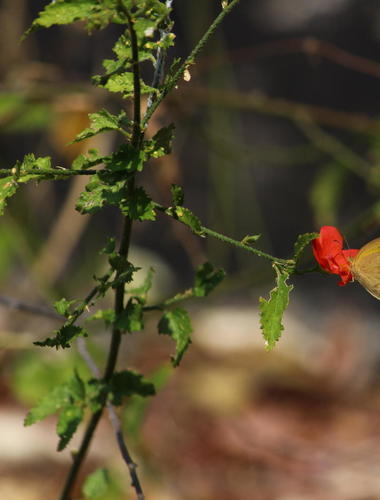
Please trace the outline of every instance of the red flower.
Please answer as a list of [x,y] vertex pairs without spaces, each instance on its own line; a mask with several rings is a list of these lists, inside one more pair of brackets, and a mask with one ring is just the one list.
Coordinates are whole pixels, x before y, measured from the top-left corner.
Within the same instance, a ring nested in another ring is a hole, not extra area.
[[322,269],[330,273],[336,274],[340,276],[341,280],[338,284],[341,286],[345,285],[354,279],[351,272],[351,259],[355,257],[359,250],[355,249],[343,250],[343,238],[339,231],[334,226],[323,226],[320,231],[320,236],[312,241],[312,246],[314,255],[318,263]]

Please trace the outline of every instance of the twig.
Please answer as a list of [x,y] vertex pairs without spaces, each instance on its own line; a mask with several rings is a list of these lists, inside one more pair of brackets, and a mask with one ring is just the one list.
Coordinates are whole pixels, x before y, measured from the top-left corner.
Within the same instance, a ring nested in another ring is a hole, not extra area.
[[309,140],[315,146],[320,150],[327,153],[338,161],[342,165],[363,179],[368,180],[371,168],[371,164],[365,160],[361,156],[357,154],[334,136],[326,132],[315,123],[309,116],[295,121],[299,128]]
[[316,122],[326,125],[365,134],[375,135],[378,136],[380,127],[380,120],[373,119],[362,113],[352,113],[338,110],[331,108],[269,97],[260,92],[246,92],[205,88],[192,86],[191,88],[185,88],[181,90],[181,95],[177,96],[174,92],[169,99],[177,104],[191,102],[194,109],[194,100],[201,103],[206,102],[211,105],[220,106],[226,109],[230,108],[239,110],[255,112],[284,118],[294,120],[305,121],[310,120],[310,117]]
[[0,304],[9,308],[25,312],[58,320],[62,320],[62,316],[49,309],[42,306],[35,305],[31,304],[6,296],[0,295]]
[[[53,177],[70,177],[84,175],[93,175],[99,172],[95,170],[89,169],[78,170],[74,170],[63,168],[41,168],[37,169],[22,169],[21,176],[28,175],[32,175],[36,177],[36,178],[44,176]],[[8,176],[14,174],[14,169],[10,168],[8,169],[0,169],[0,176]]]
[[238,4],[240,0],[233,0],[226,6],[225,6],[191,52],[176,72],[170,79],[166,86],[162,90],[145,115],[142,125],[145,129],[151,117],[162,101],[167,95],[171,91],[175,88],[178,82],[190,65],[194,64],[195,60],[209,39],[221,23],[227,14]]
[[288,260],[275,257],[262,251],[243,243],[242,242],[229,237],[208,228],[202,225],[202,231],[206,234],[222,241],[244,250],[271,261],[274,263],[282,265],[288,265],[294,262]]
[[[159,45],[156,56],[156,60],[154,64],[154,73],[152,81],[151,87],[157,89],[162,80],[164,67],[166,56],[166,51]],[[163,42],[170,33],[170,29],[166,29],[164,30],[160,30],[160,42]],[[155,93],[153,91],[149,96],[147,102],[147,107],[146,114],[153,103],[155,97]],[[174,0],[166,0],[166,8],[170,9]]]
[[[111,403],[107,401],[107,409],[110,421],[114,430],[115,435],[118,446],[123,459],[128,467],[131,478],[132,484],[136,491],[138,500],[143,500],[144,498],[143,493],[136,469],[137,467],[130,454],[124,439],[121,424],[115,409]],[[80,354],[89,368],[93,376],[99,379],[101,375],[100,371],[87,349],[85,340],[82,336],[77,339],[77,346]]]

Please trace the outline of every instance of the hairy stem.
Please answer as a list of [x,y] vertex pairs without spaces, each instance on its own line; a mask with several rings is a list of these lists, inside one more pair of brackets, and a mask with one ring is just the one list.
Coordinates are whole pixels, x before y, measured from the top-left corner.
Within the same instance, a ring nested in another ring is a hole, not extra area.
[[[121,3],[121,6],[128,19],[128,25],[131,42],[133,62],[134,106],[133,116],[134,120],[133,125],[132,146],[137,149],[140,145],[142,136],[141,131],[141,95],[140,80],[139,61],[137,39],[131,18],[128,12]],[[87,427],[79,450],[75,457],[67,478],[60,500],[70,500],[70,495],[76,480],[78,473],[86,455],[93,436],[107,403],[105,397],[100,409],[92,415]],[[114,374],[121,341],[122,332],[114,326],[112,334],[109,353],[103,378],[103,382],[109,382]],[[119,255],[127,260],[129,250],[132,227],[132,219],[125,216],[123,230],[119,250]],[[115,290],[115,294],[114,309],[116,318],[123,311],[124,305],[124,298],[125,284],[121,283]],[[143,500],[143,495],[139,481],[136,474],[133,484],[138,499]],[[126,196],[134,189],[134,178],[131,177],[126,186]]]

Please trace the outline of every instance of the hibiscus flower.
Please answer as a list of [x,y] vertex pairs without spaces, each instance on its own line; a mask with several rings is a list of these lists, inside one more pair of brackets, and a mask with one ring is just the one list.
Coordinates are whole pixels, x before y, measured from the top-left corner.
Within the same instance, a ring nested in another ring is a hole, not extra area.
[[323,226],[320,230],[320,236],[312,241],[312,247],[315,258],[322,269],[330,273],[339,275],[341,280],[338,284],[341,286],[345,285],[353,280],[353,277],[351,271],[351,260],[356,256],[359,251],[358,249],[349,249],[343,250],[343,238],[338,229],[332,226]]

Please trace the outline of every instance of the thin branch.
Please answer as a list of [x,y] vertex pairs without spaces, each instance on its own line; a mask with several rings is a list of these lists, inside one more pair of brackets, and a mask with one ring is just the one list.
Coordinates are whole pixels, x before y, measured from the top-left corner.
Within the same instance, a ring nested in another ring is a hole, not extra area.
[[208,40],[213,34],[221,23],[227,14],[229,14],[234,7],[238,4],[240,0],[233,0],[226,6],[225,6],[191,52],[176,72],[170,79],[167,84],[162,90],[145,115],[142,124],[145,129],[151,117],[162,101],[167,95],[170,92],[174,89],[183,75],[190,65],[194,64],[195,60],[204,47]]
[[[152,81],[151,87],[156,89],[160,84],[163,78],[164,67],[166,56],[166,50],[163,49],[161,45],[165,41],[166,37],[170,34],[171,30],[169,29],[160,30],[160,45],[157,51],[156,58],[154,65],[154,73]],[[149,96],[147,102],[147,107],[146,114],[152,105],[156,95],[153,91]],[[173,0],[166,0],[165,6],[169,9],[172,7]]]
[[[136,469],[137,467],[130,454],[124,439],[120,420],[118,417],[115,409],[111,403],[107,401],[107,409],[110,421],[114,431],[116,439],[121,455],[127,466],[130,474],[132,486],[135,488],[138,500],[143,500],[144,498],[143,493]],[[100,379],[101,375],[100,371],[90,354],[87,348],[85,339],[82,337],[77,338],[77,345],[78,351],[90,370],[93,376]]]
[[234,239],[217,232],[206,227],[202,225],[202,231],[206,234],[222,241],[230,244],[236,247],[254,254],[257,256],[264,258],[273,262],[274,263],[282,265],[288,265],[293,263],[293,261],[279,258],[273,256],[255,248],[245,244],[240,241]]
[[0,295],[0,304],[9,308],[36,315],[42,316],[53,319],[58,320],[62,320],[62,316],[51,310],[42,306],[35,305],[31,304],[6,296]]
[[[95,170],[89,169],[78,170],[74,170],[63,168],[39,168],[37,172],[36,169],[22,169],[20,176],[28,175],[32,175],[38,179],[39,177],[48,176],[49,178],[70,177],[82,175],[93,175],[99,172]],[[0,176],[7,176],[16,174],[14,168],[7,169],[0,169]]]
[[327,153],[339,162],[341,165],[367,181],[370,178],[371,164],[340,141],[333,135],[326,132],[315,123],[310,117],[304,117],[304,120],[297,120],[296,123],[300,129],[313,145],[323,152]]
[[310,120],[310,116],[316,122],[322,124],[359,133],[378,136],[380,127],[379,120],[373,119],[362,113],[354,113],[342,111],[327,107],[313,105],[276,98],[269,97],[262,93],[257,91],[249,92],[204,88],[199,86],[195,88],[194,84],[191,88],[184,88],[181,92],[180,96],[174,93],[168,98],[176,104],[192,103],[191,109],[194,109],[194,101],[201,103],[207,102],[207,104],[221,107],[224,109],[232,109],[255,112],[284,118],[292,120],[305,121]]

